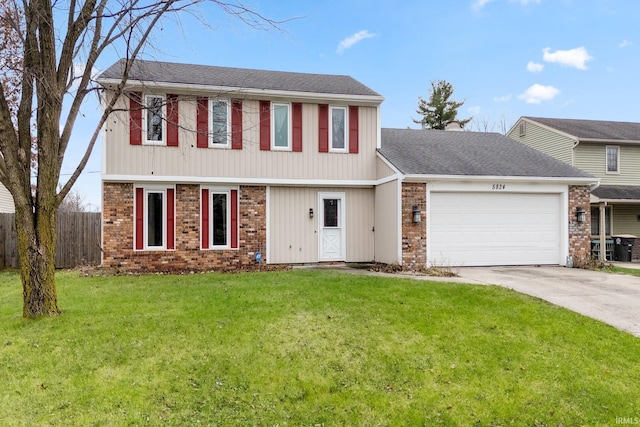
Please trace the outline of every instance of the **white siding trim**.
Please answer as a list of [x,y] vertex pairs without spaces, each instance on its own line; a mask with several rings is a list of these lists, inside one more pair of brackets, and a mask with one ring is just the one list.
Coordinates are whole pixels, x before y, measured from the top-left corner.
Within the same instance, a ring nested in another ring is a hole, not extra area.
[[[398,238],[397,245],[397,254],[398,264],[402,266],[403,265],[402,248],[402,201],[403,203],[402,194],[402,184],[403,180],[399,178],[397,181],[397,200],[396,204],[397,210],[397,234]],[[426,203],[429,203],[428,198]]]
[[235,177],[195,176],[173,176],[139,175],[103,175],[103,181],[112,182],[160,182],[209,184],[209,183],[249,185],[291,185],[314,186],[344,186],[371,187],[377,185],[377,180],[335,180],[313,179],[280,179]]
[[271,200],[270,202],[271,194],[271,186],[267,185],[265,191],[265,208],[266,212],[265,219],[266,234],[265,241],[266,246],[265,250],[266,264],[271,264],[271,250],[270,246],[271,242],[271,226],[270,222],[271,216],[270,210]]
[[461,175],[428,175],[412,174],[404,176],[404,182],[414,182],[459,181],[482,182],[490,181],[509,182],[522,182],[531,183],[536,182],[553,183],[583,185],[596,184],[600,182],[600,178],[562,177],[550,177],[508,176],[483,176]]

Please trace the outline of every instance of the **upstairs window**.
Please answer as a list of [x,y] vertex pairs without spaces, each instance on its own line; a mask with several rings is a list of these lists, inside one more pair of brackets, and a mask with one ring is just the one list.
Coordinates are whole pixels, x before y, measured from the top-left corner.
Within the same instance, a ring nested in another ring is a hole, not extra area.
[[606,173],[619,173],[619,146],[606,146]]
[[164,144],[165,140],[166,126],[164,118],[166,114],[165,111],[165,99],[163,96],[149,95],[145,97],[145,107],[146,113],[144,117],[146,122],[144,127],[145,133],[145,142],[148,144]]
[[347,118],[347,111],[346,107],[330,107],[330,130],[331,140],[330,151],[346,152],[347,147],[347,128],[346,124]]
[[230,132],[231,126],[230,119],[231,121],[230,104],[227,100],[212,99],[210,103],[210,123],[211,134],[210,143],[212,147],[229,147],[231,137]]
[[272,123],[273,123],[271,132],[272,146],[272,150],[291,150],[291,137],[290,104],[283,104],[273,103],[272,114]]

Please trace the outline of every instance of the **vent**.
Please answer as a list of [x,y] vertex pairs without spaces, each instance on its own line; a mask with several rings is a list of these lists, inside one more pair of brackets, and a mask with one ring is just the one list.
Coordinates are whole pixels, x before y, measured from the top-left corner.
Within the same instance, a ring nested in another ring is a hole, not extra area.
[[519,125],[519,135],[520,137],[525,136],[526,132],[526,123],[524,122],[520,122]]

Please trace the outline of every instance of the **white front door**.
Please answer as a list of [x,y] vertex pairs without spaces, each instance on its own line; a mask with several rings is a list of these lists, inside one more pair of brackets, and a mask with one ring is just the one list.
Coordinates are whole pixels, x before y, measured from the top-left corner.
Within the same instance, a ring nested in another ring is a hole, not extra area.
[[318,223],[319,235],[319,261],[345,261],[345,237],[344,204],[345,193],[319,193],[318,196],[319,225]]

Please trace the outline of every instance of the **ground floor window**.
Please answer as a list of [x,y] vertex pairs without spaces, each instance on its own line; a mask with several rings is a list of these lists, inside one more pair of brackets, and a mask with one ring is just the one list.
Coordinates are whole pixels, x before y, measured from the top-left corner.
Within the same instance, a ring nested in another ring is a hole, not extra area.
[[136,187],[135,192],[135,209],[134,244],[136,250],[157,250],[174,249],[175,245],[174,239],[175,233],[175,203],[174,196],[175,192],[174,188],[150,187]]
[[[600,236],[600,208],[597,206],[591,208],[591,235],[596,236]],[[611,207],[606,205],[605,210],[605,235],[610,236],[611,234]]]
[[224,188],[209,187],[201,189],[201,245],[203,249],[234,249],[238,247],[237,239],[238,233],[238,190],[235,188]]

